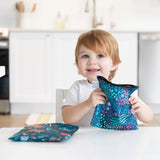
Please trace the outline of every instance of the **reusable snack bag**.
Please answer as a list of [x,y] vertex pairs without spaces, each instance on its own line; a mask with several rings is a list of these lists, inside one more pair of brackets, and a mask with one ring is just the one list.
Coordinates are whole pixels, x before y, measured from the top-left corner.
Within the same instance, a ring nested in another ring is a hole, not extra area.
[[79,128],[78,126],[71,125],[60,123],[47,123],[43,124],[39,124],[33,125],[26,127],[25,127],[15,134],[9,138],[10,140],[28,142],[58,142],[66,140],[70,138]]
[[131,105],[128,100],[130,96],[134,91],[138,89],[138,86],[127,84],[115,84],[108,81],[108,80],[101,76],[97,76],[97,78],[99,82],[99,87],[105,92],[107,96],[106,103],[104,104],[98,104],[95,109],[92,120],[91,121],[91,126],[93,126],[106,129],[121,130],[134,130],[138,129],[137,121],[136,117],[132,114]]

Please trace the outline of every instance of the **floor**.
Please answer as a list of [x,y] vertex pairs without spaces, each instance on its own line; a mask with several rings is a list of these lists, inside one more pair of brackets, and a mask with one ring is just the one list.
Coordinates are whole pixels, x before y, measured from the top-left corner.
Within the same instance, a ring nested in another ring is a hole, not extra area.
[[[24,127],[25,125],[25,123],[29,115],[0,115],[0,128],[7,127]],[[146,125],[142,125],[145,126],[160,126],[160,114],[154,114],[154,117],[152,122]]]
[[25,126],[25,122],[28,116],[29,115],[0,115],[0,128],[7,127],[24,127]]

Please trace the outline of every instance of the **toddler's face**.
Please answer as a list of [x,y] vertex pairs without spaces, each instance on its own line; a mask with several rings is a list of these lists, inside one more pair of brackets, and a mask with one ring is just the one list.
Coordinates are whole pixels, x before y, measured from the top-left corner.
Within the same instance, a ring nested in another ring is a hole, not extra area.
[[88,79],[89,82],[92,83],[92,81],[97,81],[97,75],[99,75],[105,77],[107,79],[108,79],[110,72],[114,70],[117,66],[112,63],[112,59],[110,57],[100,54],[98,54],[84,46],[85,45],[82,45],[79,50],[78,61],[77,66],[80,74]]

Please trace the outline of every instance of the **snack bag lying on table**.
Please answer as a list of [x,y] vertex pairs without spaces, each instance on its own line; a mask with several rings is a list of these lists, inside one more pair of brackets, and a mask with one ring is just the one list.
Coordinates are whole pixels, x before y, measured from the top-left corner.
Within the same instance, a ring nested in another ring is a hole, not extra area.
[[19,141],[37,142],[58,142],[66,140],[70,138],[79,128],[78,126],[71,125],[60,123],[46,123],[44,124],[38,124],[25,127],[15,134],[9,138],[10,140]]
[[115,84],[110,82],[103,77],[101,76],[97,76],[97,78],[99,82],[99,87],[105,92],[107,96],[107,100],[105,104],[98,104],[95,109],[92,120],[91,121],[91,126],[93,126],[106,129],[123,130],[134,130],[138,129],[137,121],[136,117],[132,114],[131,108],[131,104],[129,103],[128,99],[130,96],[138,87],[133,85],[125,84]]

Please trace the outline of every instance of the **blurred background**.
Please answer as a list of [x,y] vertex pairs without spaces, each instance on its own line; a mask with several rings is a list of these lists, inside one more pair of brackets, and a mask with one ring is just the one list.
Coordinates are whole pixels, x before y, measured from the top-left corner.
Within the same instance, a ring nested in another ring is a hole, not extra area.
[[122,62],[119,67],[118,73],[113,81],[117,83],[131,83],[139,86],[138,95],[148,104],[149,104],[155,113],[160,113],[160,96],[159,92],[160,70],[160,65],[159,61],[160,57],[160,0],[57,0],[25,0],[21,1],[15,0],[0,0],[0,113],[9,114],[9,113],[18,114],[42,113],[47,112],[56,114],[56,89],[68,89],[75,80],[82,78],[78,75],[76,67],[74,63],[74,51],[78,37],[81,33],[90,29],[100,28],[112,33],[118,41],[120,50],[120,55]]
[[[152,30],[156,29],[160,27],[160,0],[96,0],[96,13],[97,19],[103,21],[102,27],[107,28],[111,28],[112,25],[114,25],[114,28],[121,29],[133,29],[144,30],[148,29]],[[92,25],[93,4],[93,0],[33,0],[23,0],[24,8],[24,12],[29,14],[32,12],[33,4],[36,3],[36,8],[34,12],[30,16],[30,25],[34,28],[40,28],[51,29],[55,28],[55,24],[58,18],[65,24],[65,28],[72,29],[89,29]],[[16,3],[21,1],[13,0],[0,0],[0,28],[4,27],[5,28],[14,28],[19,26],[20,12],[16,8]]]

